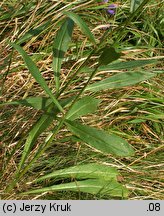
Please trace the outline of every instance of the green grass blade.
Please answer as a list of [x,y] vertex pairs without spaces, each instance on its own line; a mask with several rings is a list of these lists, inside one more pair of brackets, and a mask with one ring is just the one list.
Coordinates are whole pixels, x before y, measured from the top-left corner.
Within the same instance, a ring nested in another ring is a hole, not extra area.
[[34,108],[39,110],[43,110],[46,111],[49,104],[53,102],[52,101],[50,98],[40,97],[28,97],[30,98],[23,99],[21,100],[8,102],[0,103],[0,106],[9,105],[21,105]]
[[70,131],[84,142],[88,144],[91,147],[103,153],[108,154],[113,154],[119,156],[130,156],[134,154],[134,150],[133,149],[125,140],[120,137],[116,135],[112,134],[106,132],[89,126],[83,125],[78,122],[77,122],[66,120],[65,122],[67,126],[67,127]]
[[11,45],[12,46],[20,53],[24,60],[26,64],[28,69],[37,82],[39,83],[42,88],[49,96],[52,100],[54,104],[58,107],[61,112],[63,112],[63,109],[60,104],[54,96],[53,94],[47,85],[39,70],[36,65],[32,60],[20,46],[16,44],[12,43],[10,43]]
[[112,88],[119,88],[134,85],[142,81],[147,80],[157,75],[156,74],[156,73],[145,72],[141,72],[135,71],[137,72],[130,71],[132,72],[123,72],[119,73],[101,81],[95,83],[87,86],[86,90],[95,92],[98,91],[99,91]]
[[84,97],[75,103],[68,112],[67,117],[67,119],[73,120],[79,118],[81,116],[91,113],[95,112],[99,103],[100,103],[100,100],[94,98],[90,96],[86,96]]
[[53,43],[53,69],[55,77],[56,85],[56,92],[58,93],[60,85],[60,73],[62,61],[67,50],[69,46],[69,44],[71,40],[73,30],[74,26],[74,22],[70,19],[68,18],[58,31]]
[[64,14],[70,18],[79,26],[81,30],[84,34],[90,41],[91,43],[92,41],[93,45],[96,45],[96,42],[94,37],[92,33],[86,24],[82,19],[81,17],[76,14],[72,12],[64,12]]
[[106,180],[114,179],[117,180],[118,172],[115,168],[100,164],[92,163],[90,164],[79,165],[55,171],[38,179],[34,180],[37,182],[42,181],[48,179],[56,178],[58,179],[60,178],[81,179],[98,178]]
[[128,196],[128,190],[125,188],[120,184],[117,181],[113,180],[108,181],[104,181],[100,179],[89,179],[87,180],[77,181],[69,183],[64,183],[59,185],[55,185],[48,187],[43,188],[30,191],[23,193],[22,194],[22,195],[33,194],[37,194],[46,192],[65,191],[71,191],[88,193],[92,194],[107,195],[113,197],[120,197],[124,198]]

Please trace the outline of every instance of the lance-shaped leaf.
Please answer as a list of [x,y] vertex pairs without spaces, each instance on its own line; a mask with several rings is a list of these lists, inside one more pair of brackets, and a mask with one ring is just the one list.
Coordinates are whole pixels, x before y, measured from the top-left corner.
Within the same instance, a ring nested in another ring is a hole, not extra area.
[[25,161],[28,156],[30,151],[34,144],[36,140],[39,136],[52,122],[54,120],[55,114],[53,115],[44,115],[34,124],[27,137],[24,148],[21,159],[19,166],[19,168],[20,170],[23,166]]
[[83,192],[92,194],[107,195],[113,197],[117,197],[126,198],[128,195],[128,190],[125,188],[119,183],[113,179],[109,180],[110,181],[105,181],[101,179],[89,179],[87,180],[77,181],[69,183],[65,183],[61,184],[34,190],[23,193],[22,194],[22,195],[31,194],[37,194],[47,192],[64,191],[68,191]]
[[[159,62],[155,59],[150,59],[152,60],[135,60],[123,62],[110,63],[109,65],[105,65],[101,66],[96,70],[99,71],[107,71],[116,70],[120,70],[127,69],[125,70],[146,66],[144,65],[155,64]],[[94,70],[93,68],[85,67],[80,70],[82,72],[88,73],[92,73]]]
[[[25,161],[28,156],[30,151],[34,145],[37,139],[43,131],[45,131],[49,126],[55,118],[57,113],[59,112],[59,109],[53,105],[55,104],[53,103],[52,103],[47,107],[46,111],[46,114],[43,114],[40,118],[33,126],[29,132],[25,143],[24,149],[22,155],[21,160],[19,164],[19,168],[20,170],[23,166]],[[69,98],[61,101],[60,102],[63,107],[65,106],[72,101],[73,98]]]
[[100,100],[98,99],[93,98],[90,96],[86,96],[84,97],[75,103],[72,108],[68,111],[67,118],[68,119],[73,120],[79,118],[81,116],[86,115],[86,114],[95,112],[99,103],[100,103]]
[[95,91],[94,92],[108,89],[113,88],[119,88],[133,85],[138,83],[142,81],[144,81],[153,77],[156,76],[156,73],[144,72],[132,71],[130,72],[123,72],[119,73],[101,81],[95,83],[87,86],[86,90],[93,91]]
[[79,15],[76,14],[72,12],[64,12],[65,16],[66,15],[74,21],[80,28],[83,33],[90,41],[91,42],[95,45],[96,45],[96,42],[94,37],[92,33],[86,24]]
[[16,44],[12,43],[10,43],[21,55],[23,58],[27,66],[27,67],[31,74],[40,85],[42,88],[49,96],[52,100],[54,104],[58,107],[61,112],[63,112],[63,108],[62,107],[58,101],[54,96],[53,94],[47,85],[46,82],[42,76],[39,70],[36,65],[32,60],[20,46]]
[[120,137],[114,134],[108,133],[102,130],[99,130],[95,128],[89,126],[83,125],[78,122],[70,121],[71,120],[66,120],[65,122],[67,126],[67,127],[70,131],[84,142],[86,143],[91,147],[105,154],[113,154],[115,155],[124,157],[133,155],[135,153],[134,152],[133,148],[129,145],[127,141],[126,141]]
[[128,195],[128,190],[120,184],[117,181],[118,172],[115,168],[100,164],[93,163],[91,164],[77,165],[75,166],[60,170],[58,170],[54,172],[36,179],[34,182],[40,182],[44,180],[49,180],[54,182],[54,180],[58,181],[60,179],[67,179],[67,182],[73,180],[74,182],[65,183],[61,184],[57,184],[49,187],[46,187],[30,191],[23,193],[24,194],[37,194],[45,192],[60,191],[68,191],[83,192],[87,193],[103,195],[107,195],[113,197],[127,197]]
[[59,91],[60,83],[60,73],[62,61],[67,50],[68,50],[69,44],[71,40],[74,24],[74,23],[71,19],[67,18],[65,22],[61,27],[57,33],[53,43],[53,69],[55,77],[56,85],[56,89],[57,93]]
[[118,172],[115,168],[111,167],[101,164],[92,163],[90,164],[79,165],[63,169],[55,171],[51,173],[41,177],[39,177],[41,178],[34,180],[38,182],[41,181],[48,179],[70,178],[71,179],[82,179],[97,178],[107,180],[113,179],[117,180]]
[[0,103],[0,106],[9,105],[21,105],[29,107],[32,107],[39,110],[44,110],[45,112],[49,104],[53,102],[52,101],[50,98],[40,97],[31,97],[24,99],[15,101]]
[[32,38],[33,37],[35,37],[39,35],[50,25],[51,21],[50,20],[48,21],[42,25],[36,28],[32,29],[31,29],[26,33],[19,39],[18,38],[17,44],[21,45],[19,44],[23,43],[28,40]]

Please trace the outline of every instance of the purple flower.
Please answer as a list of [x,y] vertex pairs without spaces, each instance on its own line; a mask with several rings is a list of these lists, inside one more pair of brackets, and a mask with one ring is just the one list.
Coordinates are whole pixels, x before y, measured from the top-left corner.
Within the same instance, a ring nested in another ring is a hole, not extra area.
[[115,10],[107,9],[107,13],[111,15],[114,15],[115,14]]
[[[105,7],[106,12],[110,15],[114,15],[115,14],[117,5],[115,4],[110,4],[106,9]],[[102,0],[102,3],[108,3],[108,0]]]
[[114,15],[115,13],[116,5],[114,4],[110,4],[107,9],[107,13],[111,15]]

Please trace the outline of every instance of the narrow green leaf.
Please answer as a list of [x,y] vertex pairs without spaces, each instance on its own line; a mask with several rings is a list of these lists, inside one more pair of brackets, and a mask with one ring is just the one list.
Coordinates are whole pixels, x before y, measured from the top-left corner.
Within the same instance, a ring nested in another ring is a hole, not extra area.
[[65,122],[67,126],[70,131],[84,142],[88,144],[91,147],[105,154],[113,154],[119,156],[130,156],[134,154],[134,150],[133,149],[125,140],[120,137],[116,135],[105,132],[106,131],[99,130],[95,128],[80,124],[81,123],[77,122],[66,120],[66,122]]
[[30,151],[39,135],[50,125],[55,117],[55,115],[43,115],[32,128],[29,133],[25,143],[24,149],[22,155],[21,160],[19,165],[19,169],[21,169],[23,166],[26,159],[27,158]]
[[124,198],[128,196],[128,190],[121,185],[121,184],[114,180],[104,181],[100,179],[89,179],[87,180],[77,181],[69,183],[64,183],[59,185],[55,185],[48,187],[43,188],[25,192],[26,193],[21,193],[25,195],[28,194],[37,194],[46,192],[61,191],[68,191],[83,192],[92,194],[107,195],[113,197],[120,197]]
[[46,179],[55,178],[63,178],[80,179],[99,178],[106,180],[114,179],[117,180],[118,172],[115,168],[111,167],[105,165],[92,163],[92,164],[79,165],[71,167],[64,169],[58,170],[54,172],[39,178],[40,179],[36,179],[37,182],[42,181]]
[[54,104],[58,107],[61,112],[63,112],[63,109],[60,104],[54,96],[53,94],[47,85],[39,70],[36,65],[32,60],[20,46],[16,44],[12,43],[10,43],[11,45],[12,46],[21,54],[26,64],[28,69],[32,75],[35,79],[45,91],[49,96],[52,100]]
[[[25,143],[24,149],[22,155],[21,160],[19,164],[19,168],[20,170],[23,166],[25,161],[28,156],[30,151],[34,145],[37,139],[43,131],[44,131],[49,127],[52,122],[56,117],[56,116],[59,111],[60,110],[56,107],[55,107],[53,103],[52,103],[47,107],[46,114],[43,114],[40,118],[33,126],[31,130],[30,130]],[[65,106],[72,101],[73,98],[69,98],[61,101],[60,102],[63,107]]]
[[43,110],[46,111],[47,107],[51,102],[52,104],[52,100],[50,98],[40,97],[28,97],[30,98],[23,99],[21,100],[8,102],[0,103],[0,106],[9,105],[21,105],[29,107],[32,107],[39,110]]
[[22,43],[23,43],[28,40],[35,36],[35,37],[37,36],[47,28],[51,22],[49,21],[47,21],[47,22],[40,26],[36,28],[32,29],[31,29],[26,33],[19,39],[18,40],[16,43],[20,45]]
[[[125,69],[126,70],[135,68],[140,67],[142,67],[146,65],[152,64],[156,64],[158,61],[153,59],[151,60],[137,60],[122,62],[120,61],[115,63],[111,63],[108,65],[104,65],[99,67],[97,71],[106,71],[117,70],[121,70]],[[85,67],[84,67],[79,71],[87,73],[91,73],[95,70],[93,68]]]
[[94,37],[92,33],[86,24],[81,18],[81,17],[76,14],[72,12],[64,12],[64,14],[70,18],[79,26],[81,30],[90,41],[91,42],[95,45],[96,45],[96,42]]
[[141,72],[135,71],[136,72],[130,71],[132,72],[123,72],[119,73],[101,81],[95,83],[87,86],[86,90],[90,91],[94,91],[94,92],[103,90],[113,88],[119,88],[134,85],[142,81],[148,80],[149,79],[157,75],[156,74],[156,73],[145,72]]
[[68,50],[69,44],[71,40],[73,30],[74,26],[74,22],[70,19],[68,17],[65,22],[61,27],[57,33],[57,34],[54,40],[53,47],[53,69],[55,77],[56,85],[56,92],[60,91],[59,90],[60,82],[60,73],[62,61],[67,50]]
[[154,59],[150,59],[152,60],[135,60],[123,62],[119,62],[110,64],[109,65],[101,66],[98,68],[98,71],[113,70],[133,69],[133,68],[142,67],[146,65],[152,64],[156,64],[158,61]]
[[102,53],[99,58],[99,64],[102,65],[106,65],[120,58],[121,54],[116,52],[114,47],[108,47],[108,46],[104,48]]
[[68,111],[67,118],[68,119],[73,120],[79,118],[81,116],[85,115],[89,113],[95,112],[99,103],[100,103],[100,100],[93,98],[90,96],[86,96],[84,97],[75,103],[72,108]]
[[135,10],[136,12],[136,10],[141,4],[144,0],[131,0],[130,12],[133,13]]

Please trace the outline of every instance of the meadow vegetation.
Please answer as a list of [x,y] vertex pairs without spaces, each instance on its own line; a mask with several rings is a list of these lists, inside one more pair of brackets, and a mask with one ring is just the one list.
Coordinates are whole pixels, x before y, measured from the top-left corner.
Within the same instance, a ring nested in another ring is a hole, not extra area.
[[109,1],[93,0],[80,1],[58,0],[32,0],[10,1],[6,0],[0,3],[0,133],[0,199],[78,199],[82,200],[93,199],[124,199],[135,200],[156,199],[160,200],[164,198],[164,114],[163,41],[164,35],[163,0],[144,0],[140,1],[130,0]]

